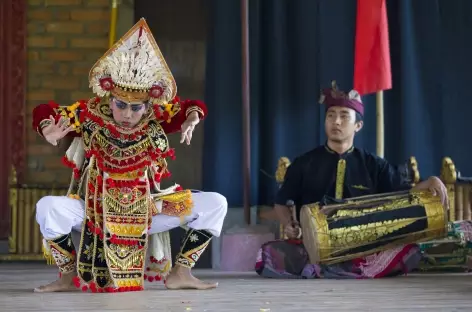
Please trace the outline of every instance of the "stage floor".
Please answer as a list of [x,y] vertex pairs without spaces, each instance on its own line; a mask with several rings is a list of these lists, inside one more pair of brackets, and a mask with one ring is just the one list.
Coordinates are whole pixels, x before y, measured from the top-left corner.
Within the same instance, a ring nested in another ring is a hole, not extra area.
[[0,264],[0,311],[10,312],[23,311],[73,311],[77,312],[88,311],[130,311],[134,312],[147,311],[213,311],[217,312],[230,311],[250,312],[309,311],[392,311],[401,309],[405,311],[472,311],[472,275],[460,274],[416,274],[397,278],[373,280],[275,280],[263,279],[252,273],[227,273],[201,270],[196,272],[199,277],[208,280],[220,282],[218,289],[207,291],[166,291],[162,284],[149,283],[145,291],[132,293],[98,294],[77,292],[71,293],[37,294],[31,291],[34,287],[48,282],[56,277],[56,271],[49,266],[37,264]]

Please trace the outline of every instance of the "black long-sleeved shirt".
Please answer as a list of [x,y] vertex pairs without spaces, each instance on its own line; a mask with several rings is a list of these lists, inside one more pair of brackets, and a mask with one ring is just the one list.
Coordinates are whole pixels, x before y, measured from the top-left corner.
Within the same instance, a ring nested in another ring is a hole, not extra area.
[[323,145],[295,159],[287,170],[284,182],[276,195],[275,204],[286,205],[289,200],[293,200],[297,208],[297,219],[302,205],[318,202],[325,196],[341,199],[374,194],[407,190],[411,188],[411,183],[406,166],[393,166],[383,159],[365,150],[353,147],[341,155],[330,149],[327,145]]

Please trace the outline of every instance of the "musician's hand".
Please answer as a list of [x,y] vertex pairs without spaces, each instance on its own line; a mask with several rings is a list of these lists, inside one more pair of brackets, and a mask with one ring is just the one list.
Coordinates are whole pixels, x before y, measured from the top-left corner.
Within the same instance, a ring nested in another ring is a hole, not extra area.
[[285,225],[284,230],[284,232],[288,239],[299,239],[301,236],[301,228],[298,222],[292,222]]
[[432,192],[433,196],[439,196],[444,207],[448,208],[449,210],[449,202],[447,189],[446,187],[440,179],[436,177],[431,177],[427,180],[428,182],[428,189]]

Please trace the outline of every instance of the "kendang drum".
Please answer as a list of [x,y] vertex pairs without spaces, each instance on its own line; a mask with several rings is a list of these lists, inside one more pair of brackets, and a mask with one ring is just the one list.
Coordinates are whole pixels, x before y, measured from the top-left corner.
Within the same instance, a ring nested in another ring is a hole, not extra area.
[[329,264],[341,262],[365,256],[404,244],[422,242],[446,237],[448,232],[446,208],[442,205],[439,196],[434,196],[429,192],[405,191],[401,192],[372,195],[354,198],[346,199],[339,203],[316,203],[302,206],[300,219],[304,244],[312,264]]

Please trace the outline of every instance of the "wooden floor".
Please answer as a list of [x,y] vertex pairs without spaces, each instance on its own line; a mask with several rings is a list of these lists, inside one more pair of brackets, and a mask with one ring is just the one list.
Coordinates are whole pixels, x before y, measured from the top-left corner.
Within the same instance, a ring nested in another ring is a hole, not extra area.
[[388,279],[368,280],[276,280],[262,279],[251,273],[232,274],[208,271],[199,271],[195,274],[204,279],[220,282],[219,288],[211,291],[173,291],[165,290],[162,284],[148,284],[145,291],[133,293],[99,294],[77,292],[73,293],[39,294],[31,292],[34,287],[45,283],[57,276],[56,271],[50,267],[38,264],[0,264],[0,311],[10,312],[21,311],[130,311],[134,312],[145,311],[236,311],[247,312],[312,311],[395,311],[472,311],[472,275],[455,274],[415,275]]

